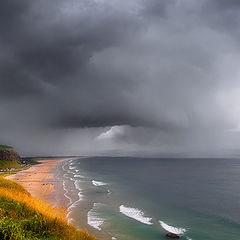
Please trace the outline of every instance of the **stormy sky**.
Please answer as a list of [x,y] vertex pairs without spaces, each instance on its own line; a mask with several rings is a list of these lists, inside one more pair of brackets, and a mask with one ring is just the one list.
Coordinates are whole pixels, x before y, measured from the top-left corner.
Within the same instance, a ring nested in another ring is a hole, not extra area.
[[240,1],[235,0],[60,0],[8,0],[0,2],[0,142],[12,145],[24,155],[122,154],[150,154],[195,155],[240,154],[240,30]]

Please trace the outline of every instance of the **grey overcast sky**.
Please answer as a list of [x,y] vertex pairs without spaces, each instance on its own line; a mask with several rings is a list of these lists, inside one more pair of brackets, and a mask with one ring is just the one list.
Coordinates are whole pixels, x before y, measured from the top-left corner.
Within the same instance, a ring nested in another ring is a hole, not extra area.
[[240,152],[240,0],[57,0],[2,0],[0,4],[0,142],[12,145],[24,155],[97,154],[176,154],[235,154]]

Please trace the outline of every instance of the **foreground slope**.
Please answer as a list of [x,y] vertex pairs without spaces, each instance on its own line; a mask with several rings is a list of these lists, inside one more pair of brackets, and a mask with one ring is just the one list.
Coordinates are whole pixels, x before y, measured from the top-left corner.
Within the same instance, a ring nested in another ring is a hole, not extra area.
[[13,240],[35,240],[39,239],[44,240],[96,240],[96,238],[91,236],[85,232],[77,230],[74,226],[68,224],[65,218],[65,210],[62,208],[53,208],[41,201],[34,198],[20,185],[13,181],[0,177],[0,239]]

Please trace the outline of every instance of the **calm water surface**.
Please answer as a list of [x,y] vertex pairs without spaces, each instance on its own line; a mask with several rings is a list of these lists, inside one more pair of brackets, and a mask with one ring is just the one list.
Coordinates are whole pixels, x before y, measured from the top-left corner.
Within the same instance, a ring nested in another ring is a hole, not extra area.
[[80,213],[82,208],[86,209],[86,220],[91,228],[96,231],[108,234],[112,239],[127,240],[147,240],[165,239],[166,228],[176,227],[175,231],[185,232],[182,239],[203,240],[238,240],[240,233],[240,159],[171,159],[116,157],[92,157],[78,159],[67,162],[62,168],[63,182],[66,194],[71,203],[69,216],[77,226],[81,226],[83,221]]

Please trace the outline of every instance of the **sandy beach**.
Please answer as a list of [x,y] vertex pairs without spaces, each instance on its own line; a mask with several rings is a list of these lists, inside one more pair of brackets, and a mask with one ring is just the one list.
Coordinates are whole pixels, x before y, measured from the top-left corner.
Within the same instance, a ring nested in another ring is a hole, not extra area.
[[[15,174],[7,176],[6,178],[13,180],[17,182],[23,186],[32,196],[38,199],[46,202],[53,207],[57,207],[61,206],[68,208],[69,206],[69,200],[64,195],[65,192],[62,187],[62,183],[59,182],[58,173],[58,166],[62,163],[73,158],[55,158],[53,159],[46,159],[37,161],[41,164],[33,165],[28,169],[20,171]],[[77,227],[86,231],[93,234],[101,239],[109,240],[112,238],[108,235],[104,234],[93,228],[88,225],[87,220],[87,215],[88,211],[92,208],[92,204],[88,202],[82,201],[80,210],[79,208],[77,214],[79,219],[81,217],[81,225],[77,224]]]
[[53,197],[49,197],[55,192],[54,181],[54,176],[52,172],[50,171],[53,169],[63,162],[69,160],[69,158],[61,158],[57,159],[49,159],[39,160],[39,164],[33,166],[28,169],[15,173],[17,174],[7,176],[6,178],[9,179],[13,180],[17,182],[22,185],[25,189],[29,191],[32,196],[36,198],[46,202],[51,205],[55,207],[57,205],[56,202]]

